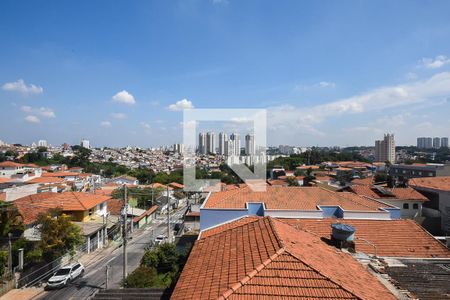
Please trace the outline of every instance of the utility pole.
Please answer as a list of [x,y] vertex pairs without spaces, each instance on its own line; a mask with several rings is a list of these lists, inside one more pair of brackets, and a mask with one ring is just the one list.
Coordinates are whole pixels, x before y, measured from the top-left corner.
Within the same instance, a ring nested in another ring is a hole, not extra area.
[[123,280],[125,280],[127,276],[127,242],[128,238],[127,225],[128,200],[127,191],[127,187],[125,183],[124,186],[124,214],[123,235]]
[[109,271],[110,266],[108,265],[106,265],[106,278],[105,285],[105,289],[108,289]]
[[12,234],[10,233],[8,233],[8,271],[11,276],[13,275],[12,272],[12,247],[11,240]]
[[171,242],[170,231],[170,199],[169,192],[169,188],[168,185],[166,190],[167,192],[167,223],[168,237],[168,241]]

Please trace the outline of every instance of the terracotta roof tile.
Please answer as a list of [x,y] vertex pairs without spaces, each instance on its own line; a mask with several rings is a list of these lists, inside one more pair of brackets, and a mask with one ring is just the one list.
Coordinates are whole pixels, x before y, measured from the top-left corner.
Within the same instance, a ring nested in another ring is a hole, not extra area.
[[0,162],[0,167],[24,167],[25,165],[23,164],[10,161],[3,161],[5,162]]
[[63,178],[53,177],[39,177],[32,179],[26,182],[29,183],[60,183],[64,182],[64,180]]
[[359,195],[381,200],[386,199],[404,200],[423,201],[428,201],[428,199],[420,193],[410,187],[400,188],[393,188],[381,187],[385,190],[393,194],[392,196],[382,194],[376,191],[372,186],[359,185],[355,185],[350,188],[353,192]]
[[78,211],[85,211],[90,209],[103,202],[104,202],[111,198],[108,196],[77,192],[68,192],[60,193],[44,192],[23,197],[18,199],[13,202],[18,208],[20,213],[26,221],[25,223],[29,224],[35,221],[38,213],[47,211],[52,208],[60,208],[63,212]]
[[75,177],[79,176],[79,173],[75,172],[67,172],[61,171],[63,172],[48,172],[42,173],[42,177]]
[[441,190],[446,191],[450,191],[450,176],[439,176],[437,177],[415,178],[411,179],[409,183],[412,186],[422,187],[427,188]]
[[348,219],[337,221],[336,219],[328,218],[326,219],[279,219],[283,222],[295,227],[318,235],[324,238],[330,239],[331,235],[331,224],[339,222],[351,225],[356,229],[355,235],[357,238],[355,241],[356,251],[368,254],[375,254],[375,248],[378,256],[401,257],[426,258],[440,257],[443,258],[450,258],[450,252],[443,244],[436,240],[424,229],[418,224],[412,220],[400,219],[402,220],[356,220]]
[[205,204],[204,208],[245,208],[246,202],[264,202],[267,209],[282,209],[305,210],[318,210],[317,205],[340,205],[344,210],[367,211],[377,211],[380,207],[387,206],[380,203],[357,195],[353,193],[342,192],[338,193],[317,187],[290,187],[268,186],[266,192],[254,192],[249,187],[228,191],[224,191],[212,193]]
[[268,299],[293,297],[297,298],[348,299],[395,299],[383,285],[348,254],[338,252],[313,235],[268,217],[262,218],[253,217],[248,220],[238,220],[240,226],[227,225],[226,229],[198,240],[194,246],[174,291],[171,299]]

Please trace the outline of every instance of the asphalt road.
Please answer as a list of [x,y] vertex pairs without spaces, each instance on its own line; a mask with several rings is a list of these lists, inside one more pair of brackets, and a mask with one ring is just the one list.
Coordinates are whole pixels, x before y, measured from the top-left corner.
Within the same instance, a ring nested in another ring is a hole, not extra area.
[[[97,290],[105,288],[106,276],[106,266],[110,265],[109,274],[108,288],[118,288],[122,279],[123,271],[123,248],[121,247],[111,253],[86,267],[84,276],[75,280],[62,289],[47,291],[37,299],[43,300],[80,299],[87,299],[95,294]],[[155,224],[150,225],[142,231],[133,233],[133,238],[129,241],[127,246],[128,268],[128,273],[130,273],[139,266],[142,257],[146,247],[157,235],[162,234],[167,235],[167,222],[160,220],[165,223]],[[172,229],[173,224],[180,221],[186,208],[181,208],[171,216]]]

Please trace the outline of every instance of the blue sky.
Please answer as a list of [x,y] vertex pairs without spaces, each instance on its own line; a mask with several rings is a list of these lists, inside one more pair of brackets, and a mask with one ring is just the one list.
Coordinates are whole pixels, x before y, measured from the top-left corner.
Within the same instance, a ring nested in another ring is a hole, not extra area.
[[89,138],[94,146],[122,146],[127,145],[154,146],[182,141],[182,108],[268,108],[268,143],[300,145],[370,145],[386,131],[395,132],[398,144],[414,144],[418,135],[450,136],[450,1],[252,1],[216,0],[144,1],[32,1],[5,0],[0,2],[0,120],[0,139],[9,142],[30,143],[39,139],[47,139],[51,144],[78,143],[81,138]]

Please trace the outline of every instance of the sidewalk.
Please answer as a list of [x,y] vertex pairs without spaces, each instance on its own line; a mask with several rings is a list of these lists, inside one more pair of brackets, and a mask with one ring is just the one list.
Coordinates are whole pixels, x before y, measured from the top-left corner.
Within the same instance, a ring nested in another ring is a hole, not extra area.
[[10,291],[6,294],[1,297],[0,296],[0,300],[29,300],[34,298],[41,294],[41,293],[45,291],[43,287],[30,287],[32,288],[18,289],[14,289]]

